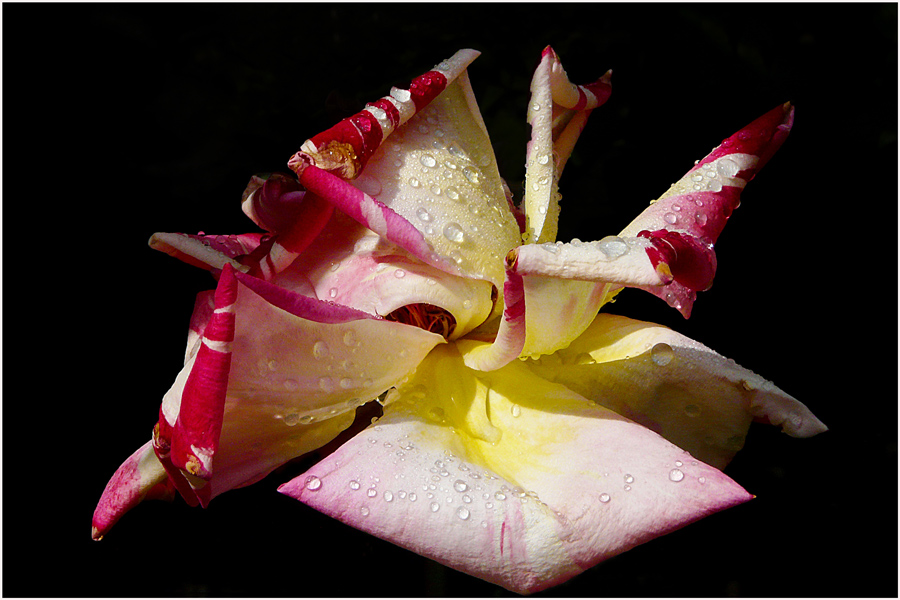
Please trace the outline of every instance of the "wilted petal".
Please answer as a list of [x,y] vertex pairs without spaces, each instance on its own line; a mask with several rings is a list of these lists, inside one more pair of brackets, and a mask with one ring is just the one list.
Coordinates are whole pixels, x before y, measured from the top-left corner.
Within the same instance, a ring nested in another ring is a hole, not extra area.
[[349,524],[452,567],[519,592],[534,592],[561,582],[603,560],[716,511],[748,500],[751,496],[722,473],[702,463],[650,431],[592,403],[564,387],[539,378],[518,361],[488,375],[466,369],[452,346],[438,347],[410,380],[393,395],[383,418],[306,473],[279,490]]
[[541,376],[564,385],[584,396],[651,429],[706,463],[722,469],[743,445],[750,423],[755,418],[763,417],[794,437],[807,437],[825,431],[826,427],[801,403],[768,381],[696,342],[667,328],[614,315],[600,314],[584,334],[568,347],[554,354],[525,364]]
[[148,497],[169,498],[174,497],[174,489],[166,484],[168,478],[165,470],[155,455],[152,444],[148,441],[124,462],[115,473],[108,483],[95,510],[92,521],[92,537],[96,540],[101,539],[118,520],[122,515]]
[[652,293],[665,300],[688,318],[698,290],[705,290],[711,285],[716,266],[713,245],[732,213],[740,204],[739,198],[743,189],[782,144],[789,133],[793,123],[794,109],[789,103],[770,111],[724,141],[622,231],[621,237],[642,236],[651,240],[655,246],[648,252],[657,268],[667,268],[675,280],[663,288],[646,288]]

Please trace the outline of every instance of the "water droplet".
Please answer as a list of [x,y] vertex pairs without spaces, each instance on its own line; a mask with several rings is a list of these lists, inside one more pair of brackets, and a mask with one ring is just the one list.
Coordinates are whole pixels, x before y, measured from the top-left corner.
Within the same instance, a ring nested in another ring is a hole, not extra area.
[[304,425],[307,425],[314,421],[314,417],[310,415],[304,415],[300,418],[299,422]]
[[630,485],[625,485],[624,488],[625,491],[631,491],[631,489],[632,489]]
[[424,154],[420,159],[421,164],[425,166],[430,168],[435,167],[437,163],[434,157],[429,154]]
[[454,187],[448,187],[445,192],[448,198],[452,200],[457,200],[461,197],[460,196],[457,189]]
[[674,463],[676,467],[680,467],[683,466],[683,462],[679,460],[678,460]]
[[450,222],[444,227],[443,232],[444,236],[449,240],[457,243],[461,243],[465,240],[465,235],[460,225],[454,222]]
[[285,425],[292,426],[296,425],[299,421],[299,415],[296,413],[290,413],[285,416],[283,420]]
[[702,411],[698,405],[690,404],[685,406],[684,413],[689,417],[698,417]]
[[702,476],[698,478],[698,482],[702,484],[705,484],[706,482],[706,478]]
[[515,404],[514,403],[511,407],[511,413],[514,418],[518,418],[519,417],[521,413],[521,409],[519,405]]
[[707,222],[707,215],[703,213],[697,213],[695,216],[695,220],[697,224],[701,227],[705,226]]
[[406,274],[405,270],[400,269],[394,270],[394,274],[395,278],[403,278]]
[[531,109],[534,111],[538,111],[541,109],[541,105],[538,103],[536,102],[532,104]]
[[454,489],[459,492],[465,492],[468,488],[468,486],[464,481],[460,480],[456,480],[454,483]]
[[435,129],[434,134],[436,137],[440,137],[439,138],[444,136],[444,134],[443,130],[439,129]]
[[470,515],[470,510],[465,507],[462,506],[457,509],[456,513],[458,517],[462,520],[466,520],[468,519]]
[[305,485],[307,489],[311,491],[315,491],[321,488],[322,482],[317,476],[313,475],[307,477]]
[[668,365],[674,357],[674,350],[670,345],[661,342],[654,345],[651,351],[651,358],[654,363],[660,366]]
[[417,497],[417,496],[414,492],[410,492],[408,496],[408,499],[412,502],[416,501]]
[[408,181],[409,185],[414,188],[418,188],[420,185],[420,183],[418,179],[414,177],[412,177],[408,179]]
[[702,174],[698,173],[697,173],[691,177],[691,180],[695,182],[702,182],[704,178]]
[[611,499],[609,494],[607,493],[601,493],[599,497],[600,502],[604,503],[608,503]]
[[340,387],[344,389],[349,389],[354,387],[354,383],[352,379],[348,378],[342,378],[339,383]]
[[613,259],[620,257],[628,252],[628,247],[625,241],[621,238],[617,236],[606,236],[599,241],[596,245],[601,252],[610,258]]
[[429,411],[429,416],[435,420],[441,422],[443,422],[445,415],[443,408],[435,406],[437,407],[432,407]]
[[721,181],[715,180],[711,180],[707,186],[707,190],[713,192],[717,192],[721,191],[723,186]]
[[673,482],[679,482],[684,479],[685,475],[682,470],[675,468],[677,469],[672,469],[669,473],[669,480]]
[[363,516],[368,516],[370,513],[370,511],[368,507],[362,506],[364,507],[361,507],[360,511]]
[[678,219],[677,215],[674,215],[676,214],[669,212],[671,213],[666,213],[663,218],[667,223],[672,224],[676,224]]
[[626,474],[624,478],[624,480],[626,484],[630,484],[634,482],[634,477],[631,475],[630,474]]
[[313,356],[317,359],[321,359],[325,357],[329,354],[329,348],[327,344],[323,341],[319,340],[314,343],[313,348]]
[[545,165],[549,163],[550,157],[548,154],[544,154],[540,156],[539,156],[537,160],[538,164]]
[[724,177],[734,177],[740,170],[738,164],[729,159],[725,158],[718,161],[717,168],[717,172]]
[[430,504],[430,508],[432,512],[436,512],[438,511],[440,507],[439,503],[435,502],[433,502]]
[[498,491],[494,493],[494,495],[495,499],[503,501],[504,500],[506,500],[507,496],[502,492]]
[[467,504],[472,502],[472,498],[469,495],[465,494],[467,495],[463,495],[462,499],[464,503],[468,503]]
[[334,390],[334,383],[332,377],[323,377],[319,379],[319,387],[323,392],[329,393]]
[[358,490],[360,488],[360,484],[359,482],[355,480],[350,480],[349,485],[350,489],[354,490]]
[[473,184],[478,184],[480,179],[480,172],[476,169],[472,167],[467,167],[462,168],[462,173],[469,182]]
[[451,154],[460,158],[468,158],[465,152],[461,149],[455,144],[451,143],[448,147],[448,152]]
[[384,491],[383,497],[386,502],[390,502],[393,500],[393,496],[392,492],[388,491]]
[[368,497],[372,498],[376,496],[377,494],[377,490],[373,487],[368,489],[366,493]]

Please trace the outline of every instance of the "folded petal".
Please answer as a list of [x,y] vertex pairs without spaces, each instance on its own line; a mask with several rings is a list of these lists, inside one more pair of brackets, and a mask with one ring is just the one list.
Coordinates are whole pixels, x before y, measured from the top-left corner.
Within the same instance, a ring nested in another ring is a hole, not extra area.
[[702,463],[645,428],[592,403],[560,385],[539,378],[518,361],[488,375],[465,368],[452,346],[437,347],[411,380],[390,397],[383,418],[304,474],[281,487],[280,491],[346,523],[452,567],[522,593],[535,592],[565,580],[603,560],[716,511],[748,500],[751,496],[722,473]]
[[708,464],[722,469],[742,447],[751,421],[760,418],[781,426],[784,432],[795,437],[807,437],[825,431],[826,427],[801,403],[768,381],[696,342],[665,327],[610,314],[600,314],[582,335],[569,346],[552,355],[526,363],[536,374],[561,384],[596,402],[649,428]]
[[619,234],[624,237],[642,236],[651,240],[653,247],[647,253],[657,267],[667,269],[675,280],[662,288],[645,288],[689,317],[697,291],[705,290],[711,285],[716,266],[713,246],[733,210],[741,204],[739,198],[743,189],[787,138],[793,123],[794,108],[789,103],[772,110],[725,140],[652,204]]
[[155,455],[152,444],[148,441],[125,461],[115,473],[108,483],[95,510],[92,521],[92,538],[99,541],[119,519],[122,515],[148,497],[165,498],[172,499],[175,490],[167,485],[168,478],[165,470]]

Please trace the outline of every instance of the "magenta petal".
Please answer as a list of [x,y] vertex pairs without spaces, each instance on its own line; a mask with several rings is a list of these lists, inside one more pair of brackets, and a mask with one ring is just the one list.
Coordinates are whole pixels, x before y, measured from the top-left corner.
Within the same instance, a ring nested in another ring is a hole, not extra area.
[[173,464],[194,476],[207,480],[212,477],[212,461],[217,449],[223,418],[228,378],[231,362],[231,345],[234,339],[235,321],[234,306],[237,295],[237,282],[232,268],[226,264],[222,271],[214,298],[215,309],[202,335],[201,342],[193,367],[185,385],[177,418],[173,428],[172,451]]

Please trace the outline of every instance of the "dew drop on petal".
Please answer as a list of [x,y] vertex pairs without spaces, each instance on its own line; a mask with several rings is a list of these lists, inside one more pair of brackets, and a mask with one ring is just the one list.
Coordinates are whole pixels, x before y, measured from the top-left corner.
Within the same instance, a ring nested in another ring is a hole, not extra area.
[[608,503],[610,500],[610,495],[607,493],[601,493],[599,497],[600,502],[604,503]]
[[436,512],[440,509],[440,504],[436,502],[432,502],[430,505],[430,509],[432,512]]
[[334,380],[330,377],[323,377],[319,379],[319,388],[324,392],[329,393],[334,390]]
[[313,348],[313,354],[314,358],[319,359],[326,357],[329,353],[329,349],[327,344],[323,341],[319,340],[314,343]]
[[462,506],[457,509],[456,513],[458,517],[462,520],[466,520],[468,519],[470,515],[470,511],[466,507]]
[[358,490],[360,488],[360,484],[359,482],[355,480],[350,480],[349,485],[350,489],[354,490]]
[[377,490],[374,488],[369,488],[366,493],[368,497],[373,498],[377,495]]
[[424,222],[430,222],[434,219],[425,207],[421,207],[417,209],[416,214],[419,219]]
[[443,232],[444,236],[449,240],[457,243],[461,243],[465,240],[465,235],[460,225],[454,222],[450,222],[444,227]]
[[685,406],[684,411],[685,415],[689,417],[696,417],[700,415],[701,411],[700,406],[693,404],[689,404]]
[[392,492],[388,491],[384,491],[383,497],[386,502],[390,502],[393,500],[393,496]]
[[603,238],[596,244],[598,249],[604,254],[613,260],[627,253],[628,249],[626,242],[621,238],[617,236],[607,236]]
[[675,468],[677,469],[672,469],[669,473],[669,480],[673,482],[679,482],[684,479],[685,475],[682,470]]
[[472,167],[464,167],[462,171],[464,176],[469,182],[474,184],[478,184],[480,180],[480,172],[476,169]]
[[311,491],[315,491],[321,488],[322,483],[321,479],[314,475],[310,475],[312,476],[307,477],[305,485],[307,489]]
[[460,196],[458,190],[454,187],[448,187],[445,192],[448,198],[452,200],[458,200]]
[[626,474],[624,478],[624,480],[626,484],[630,484],[634,482],[634,477],[630,474]]
[[515,404],[514,403],[511,407],[511,413],[514,418],[518,418],[519,417],[521,413],[521,409],[519,405]]
[[459,492],[465,492],[468,488],[468,486],[464,481],[460,480],[456,480],[454,483],[454,489]]
[[674,351],[670,345],[661,342],[654,345],[651,351],[651,358],[654,363],[660,366],[668,365],[674,357]]
[[738,164],[729,159],[725,158],[718,161],[717,168],[718,174],[724,177],[734,177],[739,171]]
[[437,163],[435,159],[432,155],[428,154],[423,154],[420,159],[421,164],[427,167],[435,167]]

